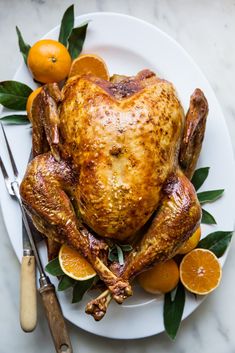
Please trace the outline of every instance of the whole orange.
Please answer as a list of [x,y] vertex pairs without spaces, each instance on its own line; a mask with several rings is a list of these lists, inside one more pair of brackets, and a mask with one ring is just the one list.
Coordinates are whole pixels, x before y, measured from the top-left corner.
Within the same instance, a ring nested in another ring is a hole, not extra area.
[[175,288],[179,281],[179,271],[178,267],[176,263],[173,259],[171,259],[163,263],[156,264],[153,268],[146,271],[142,273],[138,276],[138,281],[141,287],[146,291],[153,294],[164,293],[169,292]]
[[66,47],[57,41],[49,39],[44,39],[46,40],[41,40],[35,43],[31,48],[28,55],[27,64],[35,80],[44,83],[60,82],[68,76],[70,70],[71,62],[71,58],[69,53]]
[[26,109],[29,120],[31,121],[31,110],[33,102],[36,97],[40,92],[42,88],[43,87],[39,87],[33,91],[29,96],[27,100]]

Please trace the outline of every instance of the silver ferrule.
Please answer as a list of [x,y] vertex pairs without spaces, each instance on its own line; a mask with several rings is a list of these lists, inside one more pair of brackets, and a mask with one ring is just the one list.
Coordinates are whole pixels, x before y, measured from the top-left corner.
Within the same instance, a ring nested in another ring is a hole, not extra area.
[[40,276],[39,280],[40,288],[45,288],[47,286],[51,284],[51,282],[48,276],[43,276],[45,275],[41,276]]
[[24,249],[23,252],[23,256],[33,256],[34,254],[32,249]]

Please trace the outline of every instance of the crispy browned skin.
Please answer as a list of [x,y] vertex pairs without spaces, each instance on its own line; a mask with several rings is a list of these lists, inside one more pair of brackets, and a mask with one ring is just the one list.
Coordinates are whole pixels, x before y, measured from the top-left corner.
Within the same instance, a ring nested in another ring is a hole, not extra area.
[[[202,101],[204,96],[200,90],[192,96],[186,123],[182,107],[172,84],[158,78],[150,70],[144,70],[134,77],[126,78],[119,77],[109,82],[90,76],[74,77],[67,82],[61,93],[56,85],[50,84],[45,86],[33,103],[33,147],[35,155],[40,154],[29,165],[24,179],[21,185],[21,196],[37,228],[54,241],[68,244],[79,250],[92,265],[109,289],[89,305],[86,310],[98,320],[102,318],[112,297],[119,303],[132,293],[128,280],[158,261],[164,261],[174,256],[176,250],[192,233],[200,220],[201,212],[193,186],[181,171],[179,165],[179,152],[182,136],[186,147],[181,147],[181,160],[184,165],[185,174],[191,176],[201,148],[207,111],[202,109],[202,104],[195,104],[191,101],[196,97]],[[121,241],[132,241],[152,215],[151,222],[141,239],[127,258],[124,267],[113,273],[107,266],[107,247],[105,241],[93,236],[86,226],[100,236],[112,238]]]
[[101,236],[124,240],[131,236],[144,225],[158,205],[161,195],[162,185],[177,163],[179,145],[184,119],[183,111],[172,84],[158,78],[148,71],[145,77],[143,73],[133,79],[127,79],[116,84],[92,78],[78,77],[67,84],[63,90],[64,98],[60,111],[60,128],[63,144],[61,150],[63,158],[71,158],[73,163],[79,171],[79,180],[75,190],[75,196],[78,201],[80,213],[86,224]]

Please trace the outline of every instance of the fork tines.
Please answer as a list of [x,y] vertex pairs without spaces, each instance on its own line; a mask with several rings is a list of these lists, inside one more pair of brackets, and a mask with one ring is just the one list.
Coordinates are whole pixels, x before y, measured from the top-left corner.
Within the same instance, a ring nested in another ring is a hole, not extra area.
[[18,175],[18,170],[12,153],[8,140],[6,135],[5,130],[2,123],[1,122],[1,126],[3,133],[3,134],[6,144],[9,156],[11,163],[11,164],[14,174],[17,179]]

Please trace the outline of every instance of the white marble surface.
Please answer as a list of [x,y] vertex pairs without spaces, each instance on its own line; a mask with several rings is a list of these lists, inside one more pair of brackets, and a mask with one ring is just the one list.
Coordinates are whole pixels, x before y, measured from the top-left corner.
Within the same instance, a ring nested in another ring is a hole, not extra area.
[[[202,69],[213,87],[220,102],[226,118],[232,140],[235,141],[235,112],[234,96],[235,56],[234,38],[235,28],[235,1],[229,0],[206,0],[202,1],[182,0],[162,0],[157,1],[151,0],[125,0],[121,1],[109,0],[81,0],[76,2],[76,14],[97,11],[108,11],[121,12],[133,15],[153,23],[176,39],[191,55]],[[172,343],[164,333],[147,339],[123,341],[113,340],[98,337],[83,331],[70,324],[69,328],[75,353],[105,352],[122,353],[126,352],[135,353],[171,352],[182,353],[186,352],[221,353],[230,353],[235,352],[234,320],[235,314],[235,307],[234,303],[235,293],[234,271],[235,265],[235,242],[233,242],[225,267],[221,285],[182,325],[176,341]],[[0,353],[10,352],[25,353],[53,352],[53,348],[39,303],[39,322],[34,334],[24,334],[19,327],[18,312],[19,272],[20,268],[9,241],[2,219],[0,214],[0,234],[1,238],[0,257],[1,261],[0,268],[0,295],[1,303],[0,326]],[[58,23],[65,8],[70,5],[72,1],[46,0],[0,0],[0,41],[1,45],[0,66],[0,80],[11,79],[20,62],[15,31],[15,24],[19,26],[28,42],[33,42],[39,38]],[[232,143],[235,151],[235,142]]]

